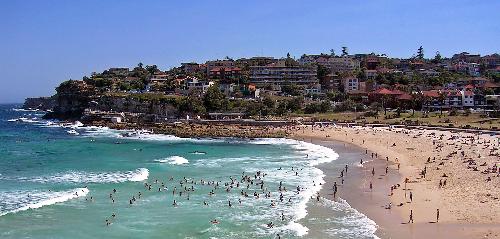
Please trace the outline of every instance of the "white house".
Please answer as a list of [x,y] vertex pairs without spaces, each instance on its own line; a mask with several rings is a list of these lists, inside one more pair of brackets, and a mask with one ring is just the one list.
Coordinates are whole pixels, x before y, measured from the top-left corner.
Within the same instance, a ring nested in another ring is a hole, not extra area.
[[464,90],[466,91],[461,91],[462,97],[462,103],[463,107],[474,107],[474,95],[475,95],[473,91],[472,91]]
[[342,80],[344,87],[344,91],[348,93],[354,91],[356,91],[360,89],[359,85],[359,81],[358,78],[353,77],[343,78]]

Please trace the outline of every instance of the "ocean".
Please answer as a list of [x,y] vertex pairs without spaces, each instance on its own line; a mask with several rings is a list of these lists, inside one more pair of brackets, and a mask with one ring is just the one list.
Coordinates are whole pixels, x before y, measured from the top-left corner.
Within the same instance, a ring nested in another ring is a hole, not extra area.
[[[45,112],[20,110],[18,105],[0,105],[0,238],[279,238],[311,238],[310,227],[319,228],[321,237],[336,238],[375,238],[376,224],[340,198],[334,201],[323,197],[318,203],[315,196],[322,186],[324,173],[316,166],[325,163],[335,164],[339,156],[335,151],[329,148],[305,142],[288,139],[257,139],[211,138],[195,139],[153,134],[146,131],[120,131],[102,127],[87,127],[78,122],[67,124],[40,119]],[[307,209],[312,206],[321,208],[322,214],[317,216],[310,214]]]

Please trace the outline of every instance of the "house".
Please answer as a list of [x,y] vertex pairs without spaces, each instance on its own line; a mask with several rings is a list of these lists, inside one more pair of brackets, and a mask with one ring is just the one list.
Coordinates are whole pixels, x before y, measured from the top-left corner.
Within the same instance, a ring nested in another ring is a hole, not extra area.
[[199,64],[194,62],[190,62],[188,63],[181,63],[181,69],[187,74],[192,74],[202,72],[205,70],[205,65],[203,64]]
[[241,69],[237,67],[214,67],[216,68],[212,68],[209,73],[209,78],[212,79],[233,79],[237,78],[241,76]]
[[418,72],[424,76],[429,77],[438,77],[440,74],[440,72],[430,69],[428,70],[422,69]]
[[360,63],[359,61],[348,56],[344,56],[340,57],[332,57],[328,58],[325,62],[317,63],[326,67],[333,73],[350,73],[360,69]]
[[306,95],[308,94],[315,95],[322,94],[321,89],[321,85],[319,84],[315,84],[317,85],[312,85],[308,87],[305,88],[304,91]]
[[214,85],[214,83],[213,81],[205,82],[207,81],[202,81],[199,79],[195,77],[187,77],[184,81],[185,89],[186,89],[190,92],[195,91],[199,91],[205,94],[209,87]]
[[219,90],[227,96],[228,96],[232,95],[235,90],[237,86],[237,85],[233,83],[225,84],[227,83],[223,83],[219,84]]
[[341,81],[337,74],[329,73],[331,74],[325,75],[327,76],[323,78],[320,83],[323,89],[328,90],[336,90],[340,89]]
[[444,102],[446,107],[453,108],[461,108],[463,105],[463,96],[461,91],[455,90],[451,90],[449,91],[443,91],[445,98]]
[[478,54],[471,54],[467,52],[461,52],[463,53],[455,54],[451,58],[453,62],[460,62],[458,61],[468,62],[479,63],[481,59],[480,55]]
[[116,116],[112,117],[111,118],[111,122],[116,124],[118,123],[122,123],[122,117]]
[[474,99],[475,95],[473,91],[469,90],[463,90],[465,91],[461,91],[462,97],[462,103],[463,107],[474,107],[475,105]]
[[377,69],[377,68],[380,64],[380,57],[374,54],[369,54],[364,56],[364,66],[369,70],[373,70]]
[[491,69],[486,70],[486,72],[490,73],[491,74],[500,74],[500,65],[496,67]]
[[477,63],[468,63],[467,66],[467,71],[470,76],[472,76],[476,77],[480,76],[480,65]]
[[365,70],[365,75],[366,79],[375,79],[378,73],[377,70]]
[[241,67],[248,66],[263,66],[277,62],[279,60],[272,57],[252,57],[248,59],[246,58],[237,59],[235,62],[235,64],[241,68]]
[[227,60],[221,60],[207,61],[206,64],[206,72],[208,76],[212,70],[215,68],[233,68],[235,67],[235,63],[234,60],[230,59],[225,59]]
[[256,85],[261,86],[265,86],[270,84],[281,85],[295,84],[300,85],[305,85],[316,84],[320,82],[317,78],[316,67],[312,66],[302,65],[286,65],[284,60],[279,62],[270,64],[265,66],[250,66],[250,82]]
[[351,92],[360,90],[360,82],[358,78],[354,77],[348,77],[343,79],[342,80],[342,84],[344,87],[344,92],[349,93]]
[[298,61],[299,63],[304,65],[309,64],[313,64],[315,63],[324,67],[328,69],[332,73],[350,73],[356,70],[360,69],[360,61],[349,56],[335,56],[322,54],[320,55],[303,55]]
[[129,71],[129,68],[111,68],[106,71],[104,71],[104,74],[112,74],[116,76],[124,76],[128,75]]
[[498,54],[491,54],[493,55],[489,55],[482,57],[481,62],[485,65],[487,69],[492,69],[496,68],[500,66],[500,55]]

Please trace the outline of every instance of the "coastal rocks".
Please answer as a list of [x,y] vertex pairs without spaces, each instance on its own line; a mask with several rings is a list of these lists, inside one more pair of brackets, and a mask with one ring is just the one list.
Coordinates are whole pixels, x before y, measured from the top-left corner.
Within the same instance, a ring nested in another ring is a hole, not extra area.
[[109,95],[103,95],[89,105],[90,110],[106,111],[123,112],[137,113],[150,114],[159,116],[170,117],[177,117],[178,113],[173,101],[162,100],[152,99],[147,99],[135,98],[131,96]]
[[52,110],[56,104],[56,99],[53,97],[36,97],[34,98],[29,98],[25,99],[25,101],[22,107],[24,109],[34,109],[41,110],[45,111]]
[[59,119],[63,120],[72,119],[79,119],[82,115],[84,111],[92,100],[95,93],[95,87],[88,85],[83,81],[78,81],[70,80],[62,83],[56,89],[56,95],[52,96],[55,98],[56,104],[54,107],[53,112],[50,112],[43,117],[49,119]]
[[242,138],[280,138],[288,136],[287,132],[282,127],[267,127],[236,125],[216,125],[218,124],[209,125],[192,123],[172,124],[160,124],[140,125],[132,123],[113,124],[102,121],[98,122],[93,122],[93,125],[99,126],[103,126],[115,129],[124,130],[135,130],[139,128],[158,134],[171,135],[183,138],[217,138],[221,137]]

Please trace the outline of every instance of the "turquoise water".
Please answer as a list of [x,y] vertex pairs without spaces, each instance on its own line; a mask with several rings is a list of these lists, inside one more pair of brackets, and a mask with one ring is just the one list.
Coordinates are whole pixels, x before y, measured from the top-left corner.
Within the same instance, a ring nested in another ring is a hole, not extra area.
[[[307,223],[302,222],[307,214],[307,207],[321,186],[323,173],[315,167],[320,163],[334,161],[338,156],[333,150],[304,142],[282,139],[263,139],[249,140],[227,139],[184,139],[171,136],[154,135],[147,132],[127,132],[94,127],[84,127],[79,124],[65,125],[41,120],[42,112],[21,111],[12,105],[3,105],[0,109],[0,238],[277,238],[277,233],[283,238],[308,237]],[[345,210],[346,205],[330,201],[324,205],[334,219],[367,220],[351,210]],[[337,228],[332,238],[350,238],[358,226],[344,229],[345,222],[333,220],[325,226],[325,232]],[[373,238],[373,231],[361,228],[358,238]],[[266,224],[271,222],[275,225],[270,229]],[[215,218],[219,224],[211,223]]]

